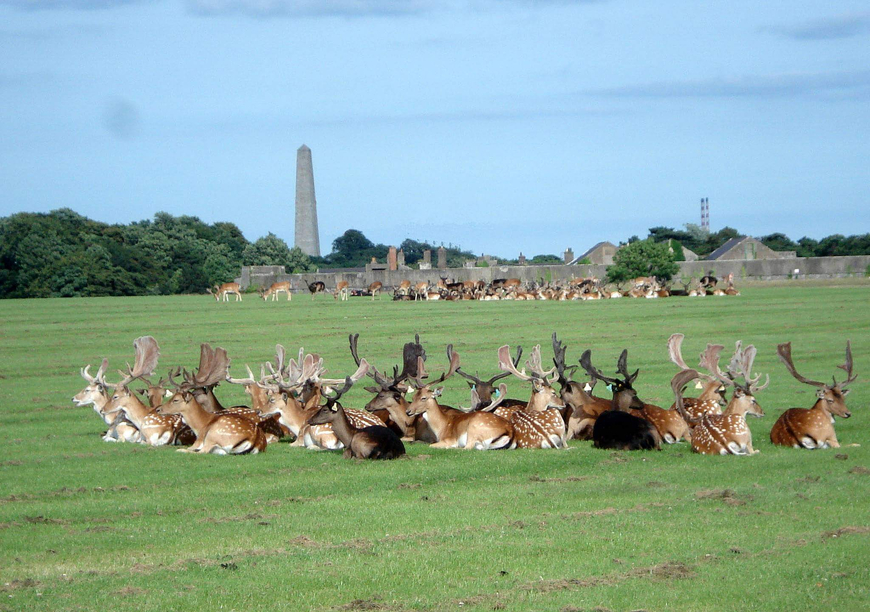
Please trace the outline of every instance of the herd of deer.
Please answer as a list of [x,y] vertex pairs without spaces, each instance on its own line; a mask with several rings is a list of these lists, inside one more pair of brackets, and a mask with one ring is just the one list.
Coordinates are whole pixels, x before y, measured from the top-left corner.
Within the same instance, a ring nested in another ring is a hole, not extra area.
[[[521,346],[513,358],[507,344],[497,350],[499,373],[485,380],[461,370],[459,353],[447,346],[448,368],[437,378],[429,379],[425,365],[427,355],[418,337],[403,346],[402,369],[394,365],[391,376],[381,372],[358,354],[358,335],[350,336],[350,351],[358,369],[346,378],[327,379],[322,357],[300,350],[297,359],[287,359],[284,348],[277,344],[275,360],[262,365],[258,379],[246,365],[247,378],[233,378],[229,372],[230,361],[225,350],[202,343],[199,366],[194,373],[176,368],[154,385],[148,379],[158,366],[159,348],[152,336],[135,339],[135,361],[116,383],[106,381],[107,359],[92,377],[89,365],[80,370],[88,385],[72,399],[79,406],[92,405],[109,427],[103,439],[156,445],[185,445],[182,451],[227,454],[258,453],[283,436],[294,436],[292,446],[343,451],[346,457],[392,459],[405,453],[404,442],[424,442],[438,448],[493,449],[534,448],[565,448],[568,439],[592,440],[596,448],[628,450],[654,449],[686,439],[697,453],[747,455],[755,453],[745,415],[764,416],[754,396],[770,382],[759,385],[761,375],[751,376],[756,347],[738,344],[724,372],[719,365],[723,345],[708,344],[698,360],[703,373],[686,365],[681,354],[682,334],[673,334],[667,343],[670,360],[680,369],[670,383],[676,399],[670,410],[642,402],[633,386],[640,370],[629,374],[626,349],[619,357],[615,377],[606,376],[592,364],[589,349],[578,360],[589,381],[573,380],[578,365],[566,365],[567,347],[553,334],[553,367],[545,371],[538,345],[520,370]],[[796,380],[818,388],[814,407],[787,409],[774,424],[770,437],[773,444],[810,449],[840,447],[834,429],[834,416],[848,418],[851,414],[844,403],[848,385],[854,381],[850,342],[846,342],[845,381],[829,384],[805,378],[794,369],[790,342],[778,345],[778,356]],[[471,386],[471,408],[464,411],[440,404],[441,383],[457,373]],[[343,407],[339,400],[355,383],[368,376],[375,384],[365,389],[374,395],[363,410]],[[220,382],[243,385],[252,405],[224,407],[213,392]],[[495,383],[509,376],[528,384],[529,400],[507,398],[506,383]],[[696,398],[683,397],[685,387],[695,379],[702,393]],[[592,395],[598,380],[610,388],[612,398]]]
[[[394,288],[392,299],[398,301],[438,300],[449,301],[474,300],[539,300],[562,301],[611,299],[624,297],[648,299],[675,296],[702,297],[707,295],[724,296],[735,296],[740,294],[733,284],[733,274],[725,278],[726,288],[722,289],[717,278],[710,275],[687,282],[682,282],[682,289],[673,288],[673,283],[663,282],[653,276],[636,278],[609,288],[597,278],[576,278],[565,283],[553,282],[524,284],[519,278],[497,279],[488,284],[483,281],[469,281],[455,282],[443,277],[434,285],[427,281],[413,283],[406,279]],[[350,290],[348,281],[338,281],[335,290],[331,292],[335,300],[346,301],[350,295],[378,297],[384,288],[380,281],[373,282],[364,290]],[[229,301],[229,295],[235,295],[236,301],[241,301],[242,291],[239,283],[223,283],[207,290],[218,301]],[[260,290],[259,295],[265,301],[271,298],[274,302],[282,292],[286,295],[288,301],[292,299],[292,287],[289,281],[274,283]],[[318,293],[331,293],[321,280],[306,284],[313,300]]]

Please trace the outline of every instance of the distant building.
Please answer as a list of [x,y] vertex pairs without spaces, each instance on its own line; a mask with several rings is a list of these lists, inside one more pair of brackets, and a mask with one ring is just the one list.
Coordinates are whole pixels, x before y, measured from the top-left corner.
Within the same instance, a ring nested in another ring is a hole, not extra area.
[[619,247],[607,241],[603,241],[598,243],[584,253],[566,263],[569,265],[576,265],[579,261],[588,260],[591,264],[604,265],[612,265],[616,253]]
[[796,257],[796,251],[774,251],[755,238],[745,236],[730,239],[704,259],[709,260],[755,260],[778,259],[788,259]]

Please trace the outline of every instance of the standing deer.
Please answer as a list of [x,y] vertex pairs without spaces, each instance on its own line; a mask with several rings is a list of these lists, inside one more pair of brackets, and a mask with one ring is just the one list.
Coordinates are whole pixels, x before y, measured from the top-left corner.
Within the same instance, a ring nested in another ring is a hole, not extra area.
[[834,376],[832,384],[827,384],[805,378],[797,372],[792,360],[790,342],[777,345],[777,350],[779,357],[794,378],[802,383],[817,387],[815,404],[810,409],[792,408],[783,412],[772,428],[770,435],[771,442],[776,445],[809,449],[840,448],[834,428],[834,416],[848,419],[851,415],[845,404],[845,397],[850,391],[845,387],[855,380],[850,342],[846,341],[846,363],[837,367],[845,371],[847,379],[839,384]]
[[286,293],[288,302],[292,300],[291,282],[285,281],[281,282],[272,283],[269,288],[265,289],[261,292],[261,296],[265,302],[271,295],[272,301],[277,301],[278,297],[278,293]]
[[[703,360],[704,366],[725,385],[734,387],[732,398],[721,415],[705,414],[698,418],[693,418],[683,409],[682,390],[685,385],[699,376],[695,370],[684,370],[675,376],[671,383],[675,394],[675,406],[692,428],[691,437],[693,451],[701,454],[736,455],[748,455],[760,452],[753,449],[751,432],[746,422],[746,415],[750,414],[757,417],[763,417],[764,413],[755,398],[755,394],[769,385],[769,375],[764,385],[758,386],[761,375],[752,378],[750,373],[756,353],[755,347],[751,345],[742,350],[739,340],[725,376],[718,368],[719,356],[724,347],[720,345],[709,345]],[[743,378],[742,384],[737,382],[737,378]]]
[[315,281],[311,283],[307,283],[307,286],[313,300],[318,293],[324,293],[326,290],[325,284],[321,281]]
[[[403,443],[393,431],[382,425],[376,425],[357,428],[350,423],[342,406],[338,401],[353,385],[355,381],[351,377],[347,377],[343,387],[334,391],[334,395],[327,397],[327,402],[309,421],[309,425],[321,425],[330,424],[333,431],[344,447],[344,457],[362,459],[393,459],[405,454],[405,449]],[[357,375],[362,371],[364,376],[365,368],[361,365]],[[368,364],[362,359],[362,364]]]
[[233,293],[236,297],[236,301],[242,301],[241,288],[239,284],[234,282],[229,283],[223,283],[207,289],[208,293],[215,297],[216,301],[229,301],[228,295]]
[[378,281],[375,281],[368,286],[368,291],[374,301],[375,296],[379,295],[381,290],[383,286],[382,282]]
[[596,448],[623,450],[659,450],[661,440],[657,430],[648,420],[630,413],[632,409],[644,409],[644,404],[638,397],[632,386],[639,373],[639,369],[630,375],[627,370],[627,348],[621,354],[618,361],[617,372],[622,378],[612,378],[603,376],[601,372],[591,364],[591,350],[585,351],[580,359],[580,364],[593,379],[597,379],[611,386],[613,393],[610,410],[604,412],[596,419],[592,433],[593,443]]
[[509,422],[494,414],[487,412],[464,412],[439,405],[438,399],[443,389],[434,387],[454,374],[459,365],[460,358],[458,353],[453,352],[452,345],[448,345],[449,369],[436,380],[427,383],[422,380],[427,376],[424,367],[423,357],[419,357],[415,375],[412,379],[416,389],[413,399],[407,409],[407,415],[412,416],[423,415],[439,441],[430,445],[435,448],[459,448],[485,450],[508,448],[512,445],[513,428]]
[[[194,385],[205,387],[212,386],[225,379],[230,364],[225,349],[218,348],[213,351],[209,348],[209,355],[204,366],[199,368],[193,375],[180,384],[175,384],[171,374],[168,381],[176,387],[176,393],[157,410],[164,415],[179,415],[196,435],[196,440],[190,448],[178,449],[182,452],[226,454],[255,454],[266,450],[267,442],[266,436],[254,421],[237,414],[213,414],[204,409],[193,394]],[[208,345],[204,345],[201,354],[205,353]]]
[[334,300],[336,300],[340,297],[341,301],[347,301],[349,298],[349,283],[346,281],[338,281],[336,285],[336,289],[334,295]]

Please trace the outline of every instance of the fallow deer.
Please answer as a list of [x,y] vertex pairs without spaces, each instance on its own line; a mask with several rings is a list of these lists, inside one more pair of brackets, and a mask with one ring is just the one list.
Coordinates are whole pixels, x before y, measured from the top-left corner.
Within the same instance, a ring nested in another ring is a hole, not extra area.
[[[684,370],[672,379],[672,388],[675,394],[675,406],[692,428],[691,437],[693,451],[702,454],[733,455],[748,455],[758,453],[753,449],[751,432],[746,422],[746,414],[758,417],[765,415],[754,396],[757,392],[766,388],[769,383],[769,375],[764,385],[758,386],[761,375],[752,378],[750,373],[756,353],[755,347],[750,345],[743,349],[739,340],[725,376],[718,368],[719,355],[724,347],[720,345],[709,345],[705,355],[705,367],[725,385],[734,387],[732,398],[721,415],[706,414],[694,419],[683,409],[682,390],[685,385],[699,375],[695,370]],[[743,383],[735,382],[737,378],[743,378]]]
[[341,442],[345,450],[343,456],[347,458],[370,459],[393,459],[405,454],[405,448],[398,436],[390,429],[382,425],[377,425],[358,428],[351,424],[342,406],[338,401],[342,395],[348,391],[355,382],[352,378],[348,377],[343,387],[334,391],[334,395],[327,397],[327,402],[309,421],[310,425],[324,425],[329,424],[336,436]]
[[229,283],[223,283],[207,289],[208,293],[215,297],[216,301],[229,301],[228,295],[233,293],[236,297],[236,301],[242,301],[242,294],[240,284],[233,282]]
[[325,293],[326,289],[325,284],[321,281],[315,281],[311,283],[307,283],[307,286],[313,300],[318,293]]
[[108,359],[103,359],[100,367],[94,377],[89,374],[90,364],[81,369],[81,375],[89,384],[71,399],[78,406],[92,405],[95,411],[109,427],[103,436],[103,440],[110,442],[141,442],[141,434],[134,424],[129,420],[123,412],[107,413],[103,411],[109,402],[108,390],[104,378],[108,363]]
[[278,297],[278,293],[286,293],[288,302],[292,300],[291,282],[286,281],[281,282],[272,283],[269,287],[261,292],[261,297],[265,302],[271,295],[272,301],[277,301]]
[[374,300],[375,296],[378,296],[383,286],[382,282],[379,281],[375,281],[368,286],[368,293],[372,296],[372,300]]
[[836,367],[845,371],[847,377],[845,381],[837,383],[835,376],[831,385],[805,378],[797,372],[792,360],[790,342],[777,345],[777,350],[779,357],[794,378],[802,383],[817,387],[815,403],[811,409],[793,408],[784,411],[771,429],[770,436],[771,442],[776,445],[810,449],[840,448],[834,428],[834,417],[848,418],[852,415],[845,403],[845,397],[850,391],[845,387],[855,380],[850,342],[847,340],[845,364]]
[[565,357],[567,348],[558,339],[555,332],[553,336],[554,364],[557,370],[560,387],[560,396],[566,406],[563,416],[566,423],[566,439],[591,439],[595,421],[602,413],[610,409],[612,405],[612,400],[595,396],[591,394],[596,379],[594,377],[591,382],[582,383],[571,380],[572,373],[578,366],[566,366]]
[[485,450],[508,448],[512,445],[513,428],[509,422],[494,414],[487,412],[465,412],[441,406],[438,401],[443,388],[434,387],[454,374],[460,363],[459,353],[453,352],[451,344],[447,348],[450,366],[437,380],[427,383],[423,380],[426,376],[422,357],[418,357],[417,370],[412,380],[416,390],[412,401],[406,410],[409,417],[423,414],[439,441],[430,445],[435,448],[459,448]]
[[336,289],[334,295],[334,300],[341,299],[341,301],[347,301],[349,298],[349,283],[346,281],[338,281],[336,285]]
[[[175,394],[157,409],[161,415],[179,415],[196,435],[196,440],[190,448],[179,449],[180,452],[227,454],[254,454],[265,451],[267,444],[266,436],[254,421],[236,414],[214,414],[207,411],[201,406],[192,392],[195,384],[202,387],[212,386],[225,378],[229,365],[229,359],[224,349],[216,348],[209,356],[205,364],[206,370],[199,369],[193,374],[194,384],[189,378],[176,387]],[[170,374],[170,383],[175,384]]]
[[[725,387],[716,376],[698,373],[702,392],[697,398],[682,398],[684,410],[693,418],[697,418],[704,414],[722,414],[722,405],[725,405]],[[690,369],[686,364],[681,354],[681,345],[685,335],[676,332],[668,339],[668,351],[671,361],[682,370]],[[708,345],[707,350],[701,353],[700,362],[701,367],[705,367],[710,362],[708,353],[712,345]],[[675,409],[676,405],[674,403],[670,408]]]
[[618,361],[617,372],[623,378],[612,378],[603,376],[601,372],[591,364],[591,350],[585,351],[581,357],[580,364],[592,378],[600,380],[611,387],[613,394],[611,409],[604,412],[596,419],[592,432],[593,444],[596,448],[623,450],[660,450],[660,437],[656,428],[648,420],[630,413],[631,409],[643,409],[644,405],[632,386],[638,375],[639,369],[630,375],[627,370],[627,349],[622,351]]
[[[541,364],[540,345],[534,347],[526,364],[531,373],[526,375],[525,370],[518,371],[511,359],[509,345],[504,345],[498,349],[499,368],[525,381],[532,383],[532,393],[529,401],[525,407],[518,408],[514,407],[506,408],[502,415],[507,416],[514,429],[514,443],[517,448],[566,448],[566,427],[560,411],[566,406],[559,395],[552,387],[552,383],[556,381],[555,368],[545,372]],[[501,409],[496,409],[494,413],[499,414]]]
[[144,336],[134,340],[135,358],[133,369],[129,368],[117,384],[105,383],[109,387],[113,388],[109,401],[103,410],[107,414],[122,412],[136,427],[140,432],[142,442],[150,445],[157,446],[174,443],[183,426],[180,418],[159,414],[155,410],[144,405],[128,385],[138,378],[150,376],[156,367],[159,357],[159,348],[156,341],[151,336]]
[[[490,405],[493,401],[493,393],[500,402],[500,406],[505,408],[512,407],[524,407],[529,403],[520,399],[503,398],[499,396],[499,389],[495,385],[496,382],[511,375],[511,373],[506,371],[500,373],[486,380],[482,379],[464,372],[460,366],[455,372],[466,379],[470,388],[476,395],[476,399],[472,401],[472,409],[477,410],[487,410]],[[518,365],[522,355],[522,347],[518,346],[516,355],[513,360],[514,368]]]

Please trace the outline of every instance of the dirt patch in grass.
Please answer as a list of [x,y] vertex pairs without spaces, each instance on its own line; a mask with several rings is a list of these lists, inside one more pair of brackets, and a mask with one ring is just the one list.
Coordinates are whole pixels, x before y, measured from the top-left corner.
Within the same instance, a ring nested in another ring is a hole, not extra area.
[[602,586],[614,586],[626,580],[637,578],[644,578],[656,581],[667,581],[691,578],[695,572],[690,566],[680,562],[667,562],[649,567],[636,568],[623,573],[577,579],[545,580],[520,586],[521,590],[530,590],[545,593],[564,590],[572,590]]
[[546,483],[554,483],[577,482],[588,480],[591,477],[587,476],[572,476],[561,478],[545,478],[538,475],[533,475],[529,477],[529,481],[533,482]]
[[25,522],[32,524],[51,524],[64,525],[70,522],[64,519],[54,519],[45,517],[41,515],[37,516],[29,517],[24,517]]
[[370,599],[357,599],[336,608],[338,610],[358,611],[373,610],[390,610],[395,608],[384,603],[380,597],[374,597]]
[[698,500],[716,500],[721,501],[727,505],[734,506],[741,506],[752,500],[752,496],[746,495],[740,496],[732,489],[710,489],[695,492],[695,498]]
[[816,483],[820,481],[820,477],[818,476],[807,476],[800,478],[796,479],[796,482],[804,484],[804,483],[808,484],[809,483]]
[[848,470],[848,473],[859,475],[870,475],[870,471],[867,467],[861,466],[854,466]]
[[870,533],[870,527],[866,526],[848,526],[832,531],[822,532],[822,538],[823,540],[840,537],[845,535],[864,534]]
[[17,579],[6,583],[0,588],[0,592],[13,591],[21,589],[38,587],[42,584],[34,579],[27,578],[25,579]]
[[275,514],[271,514],[265,515],[257,513],[250,513],[243,516],[234,516],[218,518],[208,517],[201,519],[199,522],[215,524],[252,521],[262,521],[268,519],[274,519],[279,516]]
[[126,597],[146,595],[148,592],[147,590],[136,587],[128,586],[113,592],[113,595],[117,595],[122,597]]

